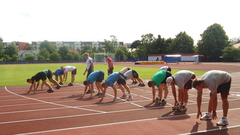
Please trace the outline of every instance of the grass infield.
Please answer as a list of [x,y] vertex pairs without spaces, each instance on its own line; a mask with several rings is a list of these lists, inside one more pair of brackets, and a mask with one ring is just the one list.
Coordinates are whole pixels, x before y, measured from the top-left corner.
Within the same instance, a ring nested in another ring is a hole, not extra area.
[[[62,63],[59,63],[55,64],[28,64],[8,65],[0,65],[0,69],[1,73],[0,78],[0,86],[6,86],[25,85],[29,85],[26,81],[27,78],[30,78],[37,73],[41,71],[46,69],[50,69],[53,73],[57,68],[59,68],[62,66],[75,66],[77,69],[77,73],[75,77],[75,82],[82,82],[86,80],[86,76],[87,72],[84,76],[83,74],[86,68],[86,64],[84,63],[66,63],[60,64]],[[154,74],[159,70],[159,68],[143,67],[130,67],[132,66],[128,67],[135,70],[139,73],[140,78],[145,79],[151,79]],[[101,70],[105,72],[105,76],[104,81],[107,77],[107,65],[103,64],[94,64],[94,70]],[[126,66],[118,66],[114,65],[114,72],[117,72],[121,70],[121,69]],[[205,71],[200,71],[190,70],[193,72],[198,76],[199,76],[205,73]],[[67,82],[71,82],[71,74],[69,71],[68,75]],[[176,69],[172,69],[172,74],[174,74],[178,71],[180,70]]]

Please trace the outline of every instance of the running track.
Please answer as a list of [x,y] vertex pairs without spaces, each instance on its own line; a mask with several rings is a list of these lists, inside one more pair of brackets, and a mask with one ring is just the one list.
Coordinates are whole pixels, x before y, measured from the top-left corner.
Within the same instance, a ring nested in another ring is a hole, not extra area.
[[[221,69],[230,72],[232,76],[232,83],[229,98],[229,102],[230,106],[228,115],[229,123],[228,127],[217,127],[216,124],[222,116],[222,112],[220,96],[218,94],[218,105],[217,112],[219,119],[210,121],[201,121],[196,118],[196,90],[193,89],[189,90],[189,97],[188,110],[185,114],[172,112],[173,100],[171,90],[170,88],[167,101],[168,103],[164,106],[156,106],[151,103],[152,98],[151,89],[147,87],[139,87],[128,82],[133,94],[134,100],[129,102],[123,99],[118,99],[115,103],[111,102],[113,98],[113,91],[111,88],[107,89],[107,94],[102,103],[99,103],[99,98],[95,97],[93,99],[89,99],[87,94],[83,99],[78,99],[83,92],[83,85],[80,83],[76,83],[71,87],[66,86],[66,84],[59,90],[57,90],[53,93],[46,93],[46,89],[37,91],[37,94],[25,94],[29,88],[29,86],[10,86],[0,87],[0,135],[19,134],[84,134],[90,135],[95,134],[113,135],[111,134],[136,134],[140,135],[151,134],[162,134],[166,135],[185,134],[216,134],[220,135],[231,134],[240,134],[240,93],[239,89],[240,73],[238,71],[240,64],[226,64],[218,63],[210,64],[206,63],[202,64],[182,63],[177,65],[176,64],[168,65],[173,68],[180,69],[202,70],[217,69]],[[208,90],[204,90],[202,105],[202,112],[204,113],[207,109],[209,97],[209,93]],[[118,89],[118,98],[123,94]],[[132,63],[127,63],[131,66],[136,66]]]

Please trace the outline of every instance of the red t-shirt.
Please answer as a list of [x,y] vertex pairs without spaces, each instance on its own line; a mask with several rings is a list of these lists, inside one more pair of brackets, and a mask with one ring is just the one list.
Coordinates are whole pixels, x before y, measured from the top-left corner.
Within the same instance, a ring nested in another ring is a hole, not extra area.
[[112,59],[108,57],[107,59],[108,61],[108,66],[109,68],[113,68],[113,63]]

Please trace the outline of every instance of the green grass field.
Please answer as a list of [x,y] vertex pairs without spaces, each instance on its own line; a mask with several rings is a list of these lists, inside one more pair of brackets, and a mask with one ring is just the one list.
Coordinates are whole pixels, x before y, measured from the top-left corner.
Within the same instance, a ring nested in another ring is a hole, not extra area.
[[[46,69],[50,69],[53,72],[58,68],[62,66],[66,66],[70,65],[71,66],[75,66],[77,69],[77,74],[75,78],[75,82],[83,82],[86,78],[86,74],[84,77],[83,72],[84,72],[86,68],[86,64],[84,63],[64,63],[62,64],[58,63],[56,64],[29,64],[9,65],[0,65],[0,69],[1,73],[0,78],[0,86],[5,86],[24,85],[29,85],[26,81],[27,78],[30,78],[38,72]],[[141,67],[129,67],[132,69],[136,70],[139,74],[141,79],[150,79],[157,72],[159,68]],[[101,70],[105,72],[105,77],[104,81],[107,77],[107,65],[103,64],[95,64],[94,70]],[[121,70],[124,66],[116,66],[115,64],[114,68],[114,72],[117,72]],[[195,71],[191,70],[198,76],[199,76],[205,73],[205,71]],[[71,78],[71,73],[69,73],[68,77],[67,82],[70,82]],[[172,74],[176,73],[176,72],[180,70],[174,69],[172,69]]]

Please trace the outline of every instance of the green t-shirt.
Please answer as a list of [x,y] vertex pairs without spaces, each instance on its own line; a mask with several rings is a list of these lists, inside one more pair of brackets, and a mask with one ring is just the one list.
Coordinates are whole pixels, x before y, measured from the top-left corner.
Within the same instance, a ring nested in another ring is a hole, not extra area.
[[163,82],[166,77],[166,70],[162,70],[160,71],[155,74],[154,75],[152,79],[152,80],[157,87],[159,87],[159,85]]

